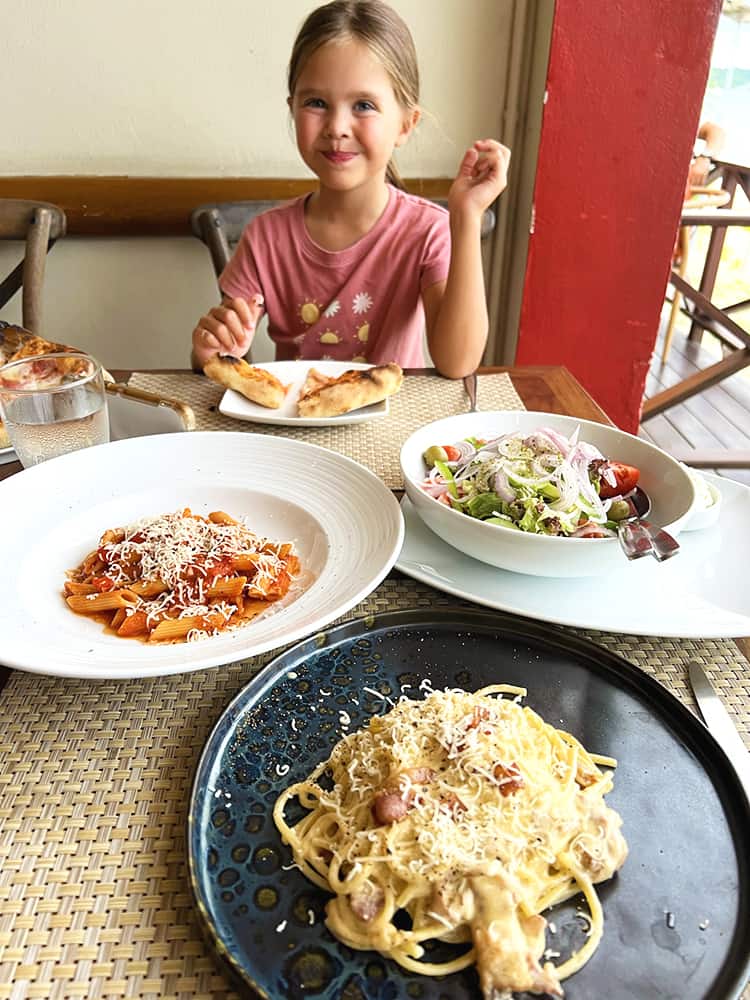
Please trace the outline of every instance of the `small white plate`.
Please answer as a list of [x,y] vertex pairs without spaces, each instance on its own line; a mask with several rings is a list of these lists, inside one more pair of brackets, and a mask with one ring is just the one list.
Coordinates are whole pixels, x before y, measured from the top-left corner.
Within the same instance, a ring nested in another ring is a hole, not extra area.
[[750,488],[728,479],[702,473],[722,494],[722,515],[713,527],[680,535],[680,553],[662,564],[648,557],[629,564],[623,554],[623,569],[606,577],[554,578],[525,575],[496,568],[460,553],[428,529],[406,496],[401,503],[406,527],[404,546],[395,564],[402,572],[447,593],[489,607],[556,624],[628,634],[691,638],[725,638],[750,636],[750,589],[743,584],[750,561]]
[[219,411],[223,414],[237,419],[261,423],[296,426],[322,426],[362,422],[388,415],[388,399],[333,417],[301,417],[297,415],[297,401],[308,371],[311,367],[328,377],[338,377],[346,371],[367,369],[374,366],[368,364],[349,362],[304,360],[300,361],[283,361],[260,364],[256,366],[272,373],[284,384],[289,386],[283,405],[278,409],[270,409],[254,403],[232,390],[227,389],[219,404]]
[[[233,432],[192,432],[132,438],[85,449],[34,466],[0,483],[0,510],[23,512],[0,538],[0,664],[33,672],[80,678],[136,678],[182,672],[234,662],[279,647],[320,630],[368,595],[390,570],[403,542],[403,522],[397,501],[380,480],[367,469],[331,450],[282,437]],[[61,594],[67,570],[78,565],[94,547],[105,529],[186,507],[202,515],[218,509],[240,518],[257,534],[280,541],[294,541],[303,570],[286,597],[244,627],[196,642],[165,645],[143,643],[106,633],[99,622],[71,613]]]

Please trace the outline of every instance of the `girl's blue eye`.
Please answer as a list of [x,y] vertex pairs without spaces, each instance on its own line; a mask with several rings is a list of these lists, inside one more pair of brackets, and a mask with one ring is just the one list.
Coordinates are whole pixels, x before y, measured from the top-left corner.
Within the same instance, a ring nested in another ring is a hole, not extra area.
[[304,107],[323,108],[325,107],[325,103],[322,99],[318,98],[309,98],[304,101]]
[[355,108],[358,111],[375,111],[376,109],[373,103],[369,101],[365,100],[356,101]]

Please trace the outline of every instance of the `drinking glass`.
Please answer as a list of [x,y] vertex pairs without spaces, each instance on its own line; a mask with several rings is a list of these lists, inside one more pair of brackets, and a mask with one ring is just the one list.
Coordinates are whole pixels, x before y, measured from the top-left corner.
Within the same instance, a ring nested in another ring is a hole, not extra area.
[[26,468],[66,453],[109,441],[109,427],[105,387],[101,365],[94,358],[80,352],[59,352],[18,360],[0,367],[0,415],[4,421],[12,445],[22,465]]

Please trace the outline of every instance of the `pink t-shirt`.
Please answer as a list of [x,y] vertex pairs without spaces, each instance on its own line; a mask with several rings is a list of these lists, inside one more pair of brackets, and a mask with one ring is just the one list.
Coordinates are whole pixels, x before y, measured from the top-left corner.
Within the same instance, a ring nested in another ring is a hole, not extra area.
[[447,278],[450,255],[450,236],[447,211],[432,202],[389,186],[389,203],[372,229],[352,246],[337,252],[326,251],[311,240],[304,222],[304,197],[263,212],[247,225],[234,254],[220,277],[220,287],[227,296],[248,298],[255,293],[263,294],[269,322],[269,335],[275,343],[277,360],[306,359],[360,360],[379,364],[394,361],[404,367],[421,367],[425,364],[423,351],[424,315],[421,299],[422,290]]

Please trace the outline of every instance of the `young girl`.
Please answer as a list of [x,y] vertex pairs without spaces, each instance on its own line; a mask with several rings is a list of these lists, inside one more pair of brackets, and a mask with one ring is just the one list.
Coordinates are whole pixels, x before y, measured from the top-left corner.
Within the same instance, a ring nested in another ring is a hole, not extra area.
[[448,211],[427,200],[406,193],[392,159],[393,150],[406,142],[420,118],[418,68],[412,36],[402,19],[382,0],[334,0],[309,14],[294,43],[288,71],[288,102],[293,118],[299,153],[320,181],[318,191],[265,212],[249,222],[233,256],[219,279],[224,301],[199,320],[192,334],[192,365],[198,370],[216,352],[242,357],[249,349],[257,323],[265,307],[278,359],[328,359],[423,367],[423,330],[435,366],[444,375],[456,379],[476,369],[487,340],[488,322],[480,249],[480,228],[483,212],[505,188],[510,151],[494,140],[478,140],[465,154],[449,192]]

